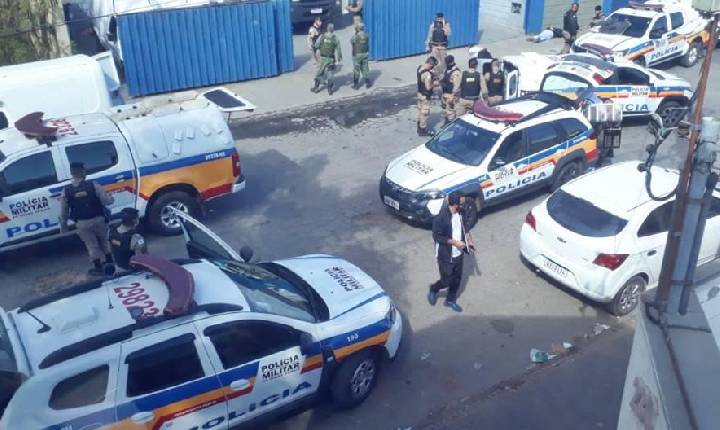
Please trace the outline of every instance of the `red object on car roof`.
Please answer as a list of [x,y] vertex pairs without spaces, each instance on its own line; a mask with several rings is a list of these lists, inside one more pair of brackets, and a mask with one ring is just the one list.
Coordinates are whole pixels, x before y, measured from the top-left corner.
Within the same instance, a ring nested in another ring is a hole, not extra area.
[[473,106],[473,112],[476,116],[489,121],[500,122],[519,122],[523,117],[521,113],[512,112],[499,108],[489,106],[482,100],[476,100]]
[[194,279],[191,273],[181,266],[165,259],[150,255],[144,255],[143,254],[133,256],[130,261],[130,265],[137,268],[146,270],[160,277],[167,285],[169,292],[169,298],[163,312],[166,315],[175,316],[187,314],[194,305]]
[[57,133],[57,127],[49,127],[44,124],[43,119],[44,112],[33,112],[18,119],[14,124],[15,128],[26,136],[35,137],[54,137]]

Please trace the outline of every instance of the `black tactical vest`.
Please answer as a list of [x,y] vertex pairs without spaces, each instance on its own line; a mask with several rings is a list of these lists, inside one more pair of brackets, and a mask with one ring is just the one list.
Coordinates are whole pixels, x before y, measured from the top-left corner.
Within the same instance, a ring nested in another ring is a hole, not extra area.
[[481,90],[481,81],[480,83],[481,76],[479,72],[464,71],[461,80],[460,97],[464,99],[474,100],[478,100]]
[[92,219],[100,216],[104,216],[104,207],[96,194],[93,182],[85,180],[76,186],[70,184],[65,187],[65,195],[68,205],[70,213],[70,219],[75,221]]
[[417,70],[417,88],[418,92],[427,98],[430,99],[433,93],[432,89],[428,90],[423,82],[423,78],[425,73],[430,73],[432,76],[432,72],[429,70],[423,70],[421,65]]
[[109,237],[113,257],[116,265],[124,269],[129,270],[130,268],[130,259],[135,253],[131,248],[132,237],[135,232],[134,229],[120,234],[117,227],[111,230]]

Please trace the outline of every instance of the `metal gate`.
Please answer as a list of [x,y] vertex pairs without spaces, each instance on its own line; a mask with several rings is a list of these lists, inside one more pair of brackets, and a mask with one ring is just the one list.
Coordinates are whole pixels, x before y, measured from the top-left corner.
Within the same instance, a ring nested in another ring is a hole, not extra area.
[[232,4],[161,10],[118,16],[118,27],[125,73],[130,95],[136,96],[271,76],[294,69],[289,0],[265,0]]
[[429,28],[437,12],[442,12],[451,25],[452,32],[449,42],[449,47],[455,47],[471,45],[476,43],[478,39],[478,22],[479,0],[366,0],[363,15],[370,38],[370,58],[376,60],[382,60],[414,55],[427,51],[425,43]]

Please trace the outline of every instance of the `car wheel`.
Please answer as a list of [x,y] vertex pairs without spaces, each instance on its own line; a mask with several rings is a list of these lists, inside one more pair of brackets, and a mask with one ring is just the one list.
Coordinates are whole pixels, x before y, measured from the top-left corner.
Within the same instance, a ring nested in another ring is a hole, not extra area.
[[331,392],[333,398],[338,405],[344,408],[351,408],[360,405],[368,396],[376,384],[379,370],[379,364],[378,355],[375,351],[365,349],[351,356],[343,362],[335,375],[331,385]]
[[170,208],[176,209],[188,214],[193,217],[197,217],[200,212],[200,205],[193,197],[182,191],[171,191],[160,196],[153,202],[148,215],[148,221],[152,231],[158,234],[167,236],[180,234],[182,231],[180,224],[172,215]]
[[470,197],[466,197],[463,209],[463,216],[469,228],[473,228],[477,224],[479,217],[479,212],[483,203],[478,202],[479,198]]
[[662,118],[664,127],[675,127],[684,117],[687,110],[680,102],[672,100],[668,100],[661,103],[657,111],[658,115]]
[[691,67],[695,65],[699,59],[701,55],[702,49],[702,45],[698,42],[693,42],[688,49],[688,50],[681,60],[681,64],[686,67]]
[[555,176],[551,186],[551,191],[555,191],[559,188],[566,183],[582,174],[582,164],[577,161],[571,161],[562,166]]
[[618,292],[614,298],[609,304],[609,312],[615,315],[620,316],[626,315],[634,310],[637,306],[640,300],[640,296],[647,286],[645,279],[637,275],[629,279]]

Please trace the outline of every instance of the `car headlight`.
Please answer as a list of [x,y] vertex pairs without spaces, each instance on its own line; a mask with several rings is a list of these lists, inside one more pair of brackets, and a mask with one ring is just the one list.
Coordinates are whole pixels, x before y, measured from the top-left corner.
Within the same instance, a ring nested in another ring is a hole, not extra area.
[[396,312],[396,308],[393,302],[391,301],[390,300],[390,305],[388,310],[385,316],[385,320],[388,321],[390,325],[394,325],[397,314]]
[[416,200],[433,200],[445,198],[446,194],[441,190],[431,190],[427,191],[424,191],[417,194]]

